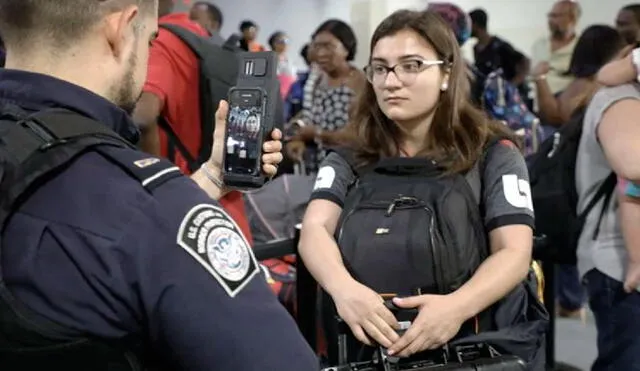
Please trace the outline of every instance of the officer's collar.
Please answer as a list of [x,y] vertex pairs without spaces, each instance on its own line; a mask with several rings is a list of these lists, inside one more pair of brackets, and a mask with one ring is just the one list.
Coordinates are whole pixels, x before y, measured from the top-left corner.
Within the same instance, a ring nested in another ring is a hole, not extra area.
[[36,111],[52,107],[66,108],[87,116],[108,126],[130,142],[135,143],[139,140],[139,132],[132,119],[127,113],[104,98],[80,86],[46,75],[18,70],[0,69],[0,101],[13,103],[29,111]]

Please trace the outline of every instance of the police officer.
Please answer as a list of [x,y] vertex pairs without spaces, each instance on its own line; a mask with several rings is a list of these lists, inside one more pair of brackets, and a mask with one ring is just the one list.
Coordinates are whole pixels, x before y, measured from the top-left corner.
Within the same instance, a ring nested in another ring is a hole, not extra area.
[[[297,371],[318,369],[318,362],[293,321],[269,289],[248,244],[236,225],[215,200],[226,191],[219,179],[227,105],[223,102],[218,110],[212,158],[189,180],[170,164],[131,149],[113,149],[113,154],[133,169],[156,169],[143,183],[97,153],[86,153],[66,170],[39,188],[10,219],[2,236],[2,273],[5,285],[17,300],[10,303],[13,309],[33,314],[31,332],[43,334],[50,346],[44,352],[28,354],[25,363],[35,357],[54,368],[65,359],[66,370],[141,369],[153,365],[175,370]],[[137,132],[129,116],[140,93],[146,72],[149,45],[157,31],[157,0],[55,0],[0,0],[0,31],[7,47],[7,69],[0,71],[0,109],[9,102],[31,112],[59,106],[100,122],[129,140],[135,140]],[[262,159],[265,173],[274,175],[281,156],[280,132],[275,131]],[[31,344],[12,333],[17,330],[5,324],[0,328],[1,354],[10,347],[28,349]],[[94,343],[66,360],[63,350]],[[2,371],[25,368],[0,361]],[[127,368],[113,367],[120,359]],[[119,349],[125,356],[118,359]],[[148,185],[156,185],[150,193]]]

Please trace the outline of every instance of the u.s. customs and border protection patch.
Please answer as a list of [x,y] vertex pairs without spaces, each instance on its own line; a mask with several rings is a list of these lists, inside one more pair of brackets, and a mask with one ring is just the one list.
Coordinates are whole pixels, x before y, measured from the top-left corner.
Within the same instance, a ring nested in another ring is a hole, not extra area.
[[248,242],[238,226],[226,212],[221,207],[208,204],[201,204],[192,208],[183,219],[178,232],[177,243],[198,261],[220,284],[230,297],[235,297],[250,281],[260,270],[259,265],[252,251]]

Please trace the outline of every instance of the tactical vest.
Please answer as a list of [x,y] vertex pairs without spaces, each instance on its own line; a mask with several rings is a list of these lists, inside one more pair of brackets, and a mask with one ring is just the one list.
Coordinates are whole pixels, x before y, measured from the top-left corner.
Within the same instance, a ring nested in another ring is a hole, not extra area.
[[[142,182],[158,172],[158,165],[166,167],[168,162],[163,161],[148,167],[136,166],[114,156],[114,148],[136,148],[103,124],[68,110],[52,109],[29,115],[16,106],[2,106],[0,117],[0,254],[4,245],[3,239],[6,226],[11,217],[38,188],[43,186],[66,169],[76,160],[88,152],[97,152],[122,168],[125,173],[138,180],[149,192],[167,180],[182,175],[178,172],[170,172],[151,181]],[[69,330],[35,313],[14,297],[6,286],[0,266],[0,370],[5,371],[55,369],[70,371],[80,370],[107,371],[159,370],[145,345],[145,339],[135,337],[111,340],[88,337],[83,339],[69,336]]]

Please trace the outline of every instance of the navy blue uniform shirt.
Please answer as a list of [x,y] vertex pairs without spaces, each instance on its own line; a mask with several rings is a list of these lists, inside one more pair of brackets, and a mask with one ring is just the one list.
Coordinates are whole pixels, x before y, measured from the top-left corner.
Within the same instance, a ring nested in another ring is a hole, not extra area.
[[[11,219],[3,236],[2,265],[7,285],[17,298],[40,315],[68,328],[70,337],[92,335],[113,340],[135,333],[149,339],[155,352],[166,355],[176,368],[184,370],[302,371],[318,369],[317,359],[299,332],[295,323],[269,289],[243,236],[217,203],[213,201],[189,178],[180,175],[164,183],[150,193],[140,183],[98,153],[90,153],[83,156],[68,169],[38,190]],[[134,140],[138,132],[127,114],[106,100],[80,87],[47,76],[3,69],[0,73],[0,103],[12,102],[30,111],[52,107],[69,108],[103,123],[129,139]],[[127,149],[116,149],[118,157],[134,161],[148,161],[150,155]]]

